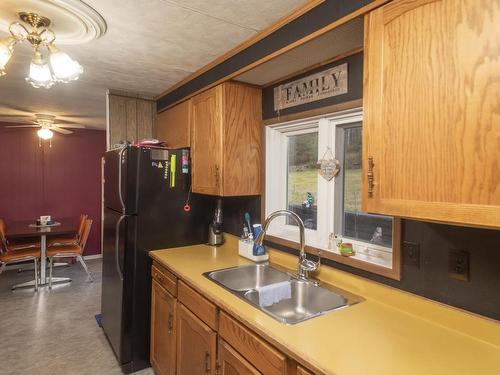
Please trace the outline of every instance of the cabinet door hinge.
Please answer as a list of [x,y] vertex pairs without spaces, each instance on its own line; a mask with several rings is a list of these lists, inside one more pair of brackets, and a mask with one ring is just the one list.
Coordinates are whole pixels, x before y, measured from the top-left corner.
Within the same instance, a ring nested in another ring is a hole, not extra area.
[[215,375],[220,375],[220,365],[218,360],[217,359],[215,366]]

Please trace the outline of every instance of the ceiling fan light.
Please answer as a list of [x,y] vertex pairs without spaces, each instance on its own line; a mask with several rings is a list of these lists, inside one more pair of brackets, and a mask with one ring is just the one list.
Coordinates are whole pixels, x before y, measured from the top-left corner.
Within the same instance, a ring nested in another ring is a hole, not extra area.
[[37,130],[37,135],[41,138],[45,140],[51,139],[53,137],[53,133],[50,129],[44,128]]
[[6,74],[5,69],[5,67],[12,55],[13,49],[13,47],[15,43],[15,39],[11,37],[9,37],[4,39],[0,40],[0,76],[2,76]]
[[55,79],[60,82],[67,82],[78,79],[83,70],[82,66],[76,61],[71,58],[68,54],[59,50],[53,45],[49,45],[50,56],[49,54],[50,63]]
[[38,88],[40,87],[49,88],[55,83],[54,79],[50,70],[49,64],[43,61],[42,57],[39,51],[35,50],[33,56],[30,66],[29,76],[25,78],[33,87]]

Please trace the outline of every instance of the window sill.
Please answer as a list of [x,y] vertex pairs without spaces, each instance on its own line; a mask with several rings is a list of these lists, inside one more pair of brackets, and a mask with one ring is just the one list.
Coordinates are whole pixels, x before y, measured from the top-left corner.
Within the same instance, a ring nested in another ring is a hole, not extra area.
[[[374,254],[365,254],[363,253],[348,257],[340,255],[339,251],[306,245],[305,249],[308,254],[317,255],[321,251],[321,257],[327,259],[356,268],[384,276],[396,280],[400,280],[401,276],[400,274],[399,259],[398,255],[393,257],[395,258],[381,262],[379,257],[374,256]],[[269,234],[265,239],[272,244],[275,244],[298,250],[300,245],[296,242],[274,236],[273,234]]]

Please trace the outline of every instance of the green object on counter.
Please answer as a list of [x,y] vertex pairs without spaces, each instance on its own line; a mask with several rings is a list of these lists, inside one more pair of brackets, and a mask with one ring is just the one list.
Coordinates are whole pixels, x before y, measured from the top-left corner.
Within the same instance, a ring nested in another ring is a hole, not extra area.
[[339,243],[338,246],[339,251],[341,254],[342,255],[354,255],[354,253],[353,248],[351,243]]

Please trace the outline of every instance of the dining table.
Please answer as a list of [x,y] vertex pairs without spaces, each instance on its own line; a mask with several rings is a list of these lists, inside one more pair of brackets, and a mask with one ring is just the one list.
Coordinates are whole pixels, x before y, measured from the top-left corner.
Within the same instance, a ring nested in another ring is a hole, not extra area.
[[[10,222],[6,229],[6,233],[5,233],[7,240],[18,239],[22,239],[40,237],[41,259],[40,265],[41,267],[39,287],[48,284],[46,273],[47,259],[46,261],[47,238],[53,236],[63,236],[72,234],[76,235],[77,231],[77,224],[74,219],[58,219],[54,221],[52,225],[39,225],[34,221],[27,220]],[[34,286],[35,284],[35,279],[24,283],[14,285],[12,289]],[[71,282],[71,278],[66,278],[60,277],[56,278],[52,277],[52,283],[58,283]]]

